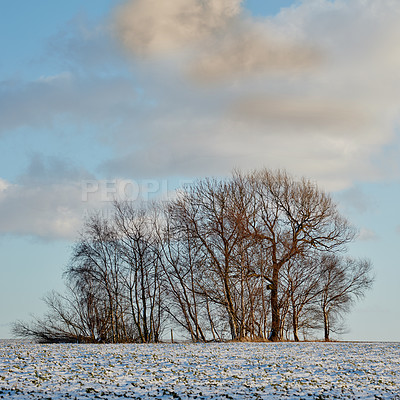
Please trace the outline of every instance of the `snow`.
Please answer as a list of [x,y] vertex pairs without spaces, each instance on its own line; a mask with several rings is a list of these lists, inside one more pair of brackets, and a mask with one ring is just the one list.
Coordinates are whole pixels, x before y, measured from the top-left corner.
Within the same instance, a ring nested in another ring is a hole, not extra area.
[[202,344],[141,344],[107,345],[57,344],[45,345],[22,342],[0,342],[0,398],[30,399],[93,398],[116,399],[122,397],[141,399],[155,398],[160,399],[187,398],[208,399],[214,398],[244,399],[400,399],[400,343],[224,343]]

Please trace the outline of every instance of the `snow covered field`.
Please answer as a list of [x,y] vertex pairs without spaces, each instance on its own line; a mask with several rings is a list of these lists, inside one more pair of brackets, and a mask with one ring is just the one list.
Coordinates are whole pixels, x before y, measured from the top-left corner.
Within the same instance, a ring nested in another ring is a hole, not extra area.
[[138,398],[179,398],[278,399],[282,398],[297,399],[400,399],[400,343],[247,343],[201,344],[117,345],[41,345],[17,342],[0,342],[0,398],[30,399],[89,398],[117,399],[121,397]]

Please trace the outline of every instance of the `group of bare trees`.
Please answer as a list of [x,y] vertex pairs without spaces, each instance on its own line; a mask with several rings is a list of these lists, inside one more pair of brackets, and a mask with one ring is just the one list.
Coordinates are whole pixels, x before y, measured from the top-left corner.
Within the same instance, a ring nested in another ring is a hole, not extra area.
[[261,170],[248,174],[236,172],[228,180],[204,179],[178,192],[175,199],[167,202],[138,207],[129,202],[115,202],[112,214],[107,219],[96,213],[85,222],[83,231],[73,250],[71,262],[65,273],[68,291],[66,295],[53,293],[46,298],[49,314],[30,323],[16,322],[14,329],[16,335],[34,337],[42,341],[67,340],[86,342],[156,342],[161,340],[165,327],[173,327],[196,341],[219,340],[299,340],[315,330],[323,329],[325,340],[329,340],[331,332],[340,327],[341,318],[372,284],[371,267],[369,261],[346,258],[341,254],[356,232],[340,214],[330,196],[306,179],[297,180],[282,171]]

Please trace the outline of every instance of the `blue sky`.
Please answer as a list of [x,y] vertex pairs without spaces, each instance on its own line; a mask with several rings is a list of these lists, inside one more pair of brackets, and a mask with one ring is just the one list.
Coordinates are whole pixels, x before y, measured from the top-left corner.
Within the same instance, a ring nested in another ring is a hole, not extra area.
[[356,340],[400,340],[399,277],[397,249],[400,238],[399,197],[399,156],[400,54],[398,50],[400,5],[388,0],[305,0],[301,1],[209,0],[206,7],[199,7],[199,0],[135,0],[127,1],[95,0],[59,2],[52,1],[4,0],[1,5],[0,22],[0,220],[0,337],[10,337],[9,324],[17,319],[27,319],[31,313],[40,315],[45,309],[40,298],[52,289],[63,290],[62,275],[83,216],[93,208],[107,209],[112,191],[141,193],[142,197],[165,194],[186,180],[209,175],[224,176],[234,168],[285,168],[294,175],[308,177],[333,194],[342,212],[360,230],[359,238],[349,247],[349,255],[370,258],[375,268],[376,282],[374,288],[348,317],[349,333],[342,338]]

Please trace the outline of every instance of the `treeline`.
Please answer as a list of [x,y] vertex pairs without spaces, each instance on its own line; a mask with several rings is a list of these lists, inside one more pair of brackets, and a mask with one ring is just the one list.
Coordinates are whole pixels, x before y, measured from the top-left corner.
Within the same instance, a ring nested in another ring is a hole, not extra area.
[[54,292],[47,296],[48,314],[29,323],[18,321],[14,326],[14,334],[46,342],[61,341],[114,343],[125,342],[159,342],[167,328],[182,332],[193,341],[224,340],[300,340],[316,330],[322,330],[326,341],[341,325],[341,319],[372,284],[370,261],[342,257],[346,246],[355,236],[355,230],[339,212],[331,197],[309,180],[297,180],[282,171],[261,170],[248,174],[236,172],[226,180],[204,179],[178,192],[175,198],[167,202],[138,207],[133,203],[116,201],[108,218],[96,213],[85,221],[83,230],[73,249],[71,260],[65,272],[67,291],[62,295]]

